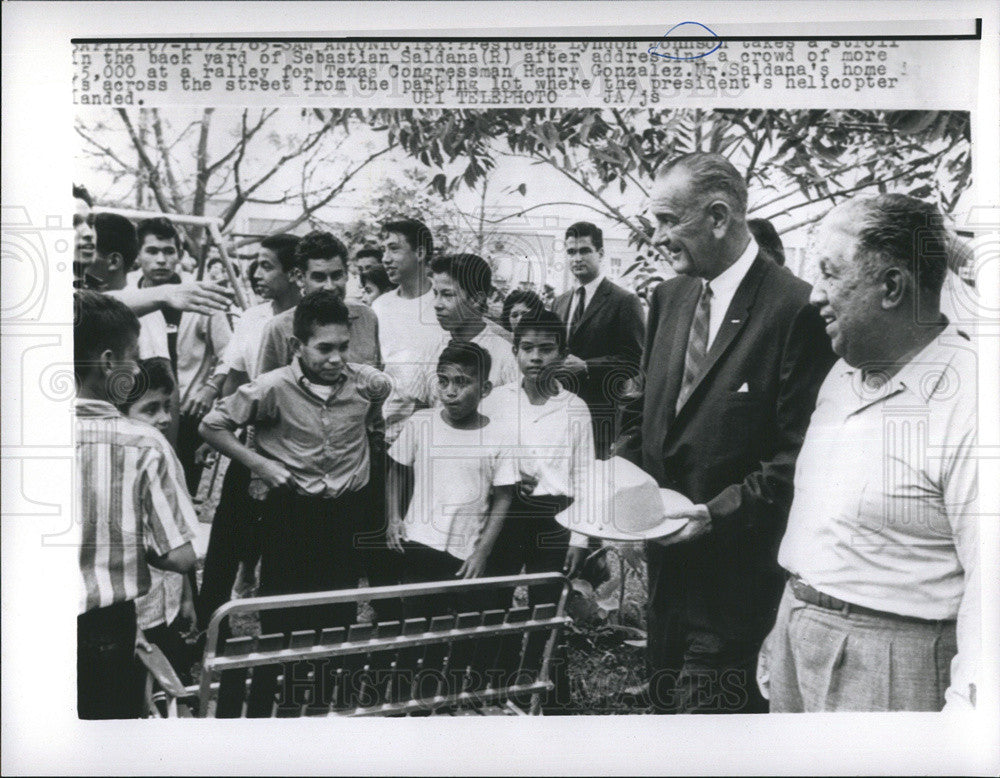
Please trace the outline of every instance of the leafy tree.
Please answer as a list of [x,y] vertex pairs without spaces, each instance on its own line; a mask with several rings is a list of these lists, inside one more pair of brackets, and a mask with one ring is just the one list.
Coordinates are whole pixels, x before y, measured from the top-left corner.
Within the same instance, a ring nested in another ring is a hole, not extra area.
[[[505,155],[520,156],[556,170],[589,202],[540,203],[504,217],[494,223],[559,203],[588,208],[627,227],[641,256],[625,273],[643,272],[649,284],[660,278],[653,259],[658,252],[648,242],[653,229],[643,210],[655,172],[667,158],[695,150],[722,153],[744,171],[752,193],[750,215],[772,219],[782,234],[809,225],[840,200],[862,192],[897,191],[935,200],[949,213],[971,181],[969,114],[964,112],[819,110],[701,109],[661,110],[575,108],[384,112],[389,135],[423,164],[443,169],[445,162],[464,161],[465,167],[451,177],[439,171],[430,182],[444,197],[462,185],[473,186]],[[635,202],[621,205],[627,191]],[[517,188],[525,195],[527,182]]]

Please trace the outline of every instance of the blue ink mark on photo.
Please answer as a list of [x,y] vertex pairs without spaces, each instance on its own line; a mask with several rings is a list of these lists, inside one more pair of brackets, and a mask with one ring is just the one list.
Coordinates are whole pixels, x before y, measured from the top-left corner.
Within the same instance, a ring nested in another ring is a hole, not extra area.
[[[702,53],[684,56],[676,56],[664,54],[659,54],[655,50],[660,44],[658,43],[646,51],[652,56],[675,60],[692,60],[705,57],[717,51],[721,47],[722,43],[720,40],[713,48],[708,51]],[[686,21],[677,24],[665,33],[663,37],[665,39],[675,30],[685,25],[696,25],[706,31],[715,38],[719,38],[714,32],[702,23]]]

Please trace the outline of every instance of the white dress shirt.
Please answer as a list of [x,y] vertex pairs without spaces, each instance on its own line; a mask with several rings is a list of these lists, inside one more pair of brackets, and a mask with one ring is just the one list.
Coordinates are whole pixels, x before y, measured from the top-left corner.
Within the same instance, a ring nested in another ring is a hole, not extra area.
[[[591,304],[598,287],[605,277],[603,273],[599,273],[593,280],[583,285],[585,292],[584,313]],[[578,292],[581,287],[578,283],[574,288],[571,298],[567,318],[567,332],[568,334],[573,318],[574,312],[578,304]]]
[[709,320],[708,347],[712,344],[727,314],[728,309],[737,290],[754,261],[759,250],[755,241],[751,238],[747,247],[738,259],[729,267],[709,282],[712,292]]

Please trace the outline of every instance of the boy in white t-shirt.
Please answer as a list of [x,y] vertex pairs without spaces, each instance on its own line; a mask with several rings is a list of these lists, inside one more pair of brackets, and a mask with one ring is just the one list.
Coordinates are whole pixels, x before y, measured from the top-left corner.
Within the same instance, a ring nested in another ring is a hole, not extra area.
[[[403,578],[409,583],[480,577],[486,573],[488,560],[512,499],[517,475],[509,455],[512,443],[509,425],[497,423],[478,411],[481,400],[489,393],[490,356],[482,347],[471,343],[454,343],[445,348],[438,361],[437,373],[440,407],[416,412],[406,423],[389,451],[390,463],[387,494],[389,520],[388,537],[390,547],[404,551]],[[484,605],[475,597],[449,602],[424,598],[406,602],[407,615],[426,617],[450,610],[478,610]],[[407,470],[412,470],[412,495],[407,499],[406,489]]]
[[429,229],[419,220],[405,219],[384,224],[385,241],[382,262],[391,283],[399,285],[396,289],[377,298],[371,306],[378,319],[378,339],[385,372],[393,380],[393,390],[383,405],[386,443],[391,444],[398,434],[403,424],[415,411],[428,405],[419,398],[428,371],[433,372],[435,361],[428,362],[443,333],[435,315],[428,266],[433,250],[433,238]]

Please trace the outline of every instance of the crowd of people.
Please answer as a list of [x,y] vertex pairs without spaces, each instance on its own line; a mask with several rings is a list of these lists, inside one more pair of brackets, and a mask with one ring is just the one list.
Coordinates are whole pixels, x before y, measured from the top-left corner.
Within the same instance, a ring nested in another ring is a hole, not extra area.
[[[433,234],[419,219],[383,224],[383,246],[354,254],[330,231],[264,237],[248,278],[262,301],[234,314],[224,263],[212,262],[203,281],[182,273],[182,236],[166,217],[133,222],[93,207],[84,189],[76,189],[75,322],[78,500],[84,534],[79,563],[85,586],[78,619],[78,708],[81,718],[137,717],[143,700],[133,653],[154,642],[183,673],[198,654],[182,635],[203,630],[214,611],[234,596],[294,593],[545,571],[577,575],[598,540],[573,531],[556,518],[581,495],[595,460],[623,457],[690,501],[682,530],[644,543],[649,572],[647,704],[660,713],[849,710],[934,710],[975,705],[978,605],[975,459],[976,373],[969,337],[942,313],[940,301],[951,245],[941,213],[922,200],[890,194],[850,199],[823,217],[815,244],[820,277],[814,288],[788,271],[774,227],[748,222],[745,178],[722,156],[698,153],[672,159],[658,172],[651,198],[652,240],[676,274],[641,299],[604,275],[603,230],[585,221],[568,227],[563,245],[574,286],[548,303],[533,291],[516,289],[491,311],[492,267],[478,255],[435,253]],[[209,448],[228,460],[204,560],[192,548],[195,497]],[[381,621],[511,605],[477,599],[380,601],[373,618]],[[359,614],[351,604],[272,615],[263,630],[319,629],[352,624]],[[533,605],[559,592],[532,591]]]

